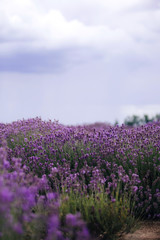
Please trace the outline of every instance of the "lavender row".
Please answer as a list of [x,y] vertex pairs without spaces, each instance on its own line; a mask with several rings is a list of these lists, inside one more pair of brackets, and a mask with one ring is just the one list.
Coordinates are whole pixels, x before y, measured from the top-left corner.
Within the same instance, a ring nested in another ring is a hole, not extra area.
[[112,192],[118,188],[121,195],[126,192],[130,193],[136,202],[134,211],[137,216],[141,215],[146,218],[160,218],[160,127],[160,123],[151,123],[135,128],[129,128],[125,126],[121,126],[96,128],[94,125],[90,126],[63,126],[57,122],[43,121],[39,118],[19,121],[10,124],[0,124],[0,144],[5,139],[7,143],[8,160],[12,166],[12,157],[22,158],[22,164],[25,168],[27,173],[31,172],[40,178],[44,175],[48,179],[52,190],[60,193],[73,191],[82,194],[89,194],[92,192],[99,192],[103,189],[114,203],[116,197]]

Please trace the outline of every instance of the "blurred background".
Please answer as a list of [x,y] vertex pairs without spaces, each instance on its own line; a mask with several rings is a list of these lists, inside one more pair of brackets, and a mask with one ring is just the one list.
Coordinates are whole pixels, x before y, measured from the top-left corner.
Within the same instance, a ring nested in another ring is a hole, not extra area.
[[63,124],[79,124],[99,122],[118,123],[123,123],[127,116],[137,115],[141,118],[146,114],[150,120],[160,112],[160,99],[159,95],[160,85],[160,1],[156,0],[85,0],[78,1],[68,0],[1,0],[0,7],[0,122],[6,123],[22,119],[40,117],[44,120],[57,120]]

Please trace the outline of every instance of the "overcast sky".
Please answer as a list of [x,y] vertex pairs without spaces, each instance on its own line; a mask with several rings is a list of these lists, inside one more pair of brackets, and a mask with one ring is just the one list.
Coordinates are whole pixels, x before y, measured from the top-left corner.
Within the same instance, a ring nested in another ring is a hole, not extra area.
[[126,117],[133,114],[153,116],[160,112],[160,0],[49,0],[0,0],[0,122],[11,122],[20,119],[26,119],[38,116],[45,120],[58,120],[63,124],[78,124],[100,122],[107,122],[114,123],[117,119],[121,124]]

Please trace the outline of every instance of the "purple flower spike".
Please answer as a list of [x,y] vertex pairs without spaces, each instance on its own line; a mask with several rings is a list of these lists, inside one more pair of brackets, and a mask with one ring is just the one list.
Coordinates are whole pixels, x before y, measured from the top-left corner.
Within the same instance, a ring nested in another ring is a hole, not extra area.
[[133,186],[132,189],[132,190],[135,194],[138,189],[138,187],[137,186]]
[[67,214],[66,217],[66,221],[67,225],[73,226],[72,227],[77,225],[77,219],[76,215],[71,214]]
[[49,218],[48,225],[48,234],[46,240],[50,240],[57,239],[57,235],[59,235],[58,226],[59,228],[59,219],[57,215],[53,215]]
[[18,234],[22,234],[23,232],[22,225],[19,223],[14,224],[14,228],[13,226],[14,231],[18,233]]

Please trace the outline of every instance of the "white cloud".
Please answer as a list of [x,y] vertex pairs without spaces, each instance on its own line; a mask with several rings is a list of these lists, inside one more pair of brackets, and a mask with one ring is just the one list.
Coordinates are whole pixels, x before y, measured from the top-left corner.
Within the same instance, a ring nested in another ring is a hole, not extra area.
[[[74,47],[88,47],[92,48],[92,51],[99,51],[111,56],[118,54],[123,55],[129,52],[132,54],[136,53],[136,54],[140,55],[145,53],[148,48],[150,53],[159,43],[160,34],[159,33],[160,11],[153,9],[149,10],[148,7],[152,5],[150,0],[123,0],[117,1],[113,0],[103,1],[96,0],[92,1],[91,0],[76,2],[71,0],[69,1],[55,1],[45,0],[47,1],[35,0],[1,0],[0,11],[0,50],[1,54],[30,51],[35,51]],[[67,16],[67,12],[72,14],[71,15],[69,20]],[[84,16],[85,21],[81,20],[81,16]],[[91,19],[90,24],[87,24],[87,20]],[[91,10],[95,9],[94,16]],[[74,15],[74,10],[76,7],[75,11],[77,15]],[[150,45],[154,42],[154,47]],[[84,8],[86,12],[82,12]]]
[[10,4],[6,4],[6,0],[2,2],[1,9],[1,22],[4,22],[1,25],[1,39],[7,42],[16,43],[14,42],[19,42],[25,45],[29,43],[31,47],[37,48],[41,47],[50,48],[64,47],[70,45],[80,45],[87,44],[89,38],[89,42],[98,32],[100,28],[88,27],[79,21],[74,19],[68,22],[59,10],[51,9],[45,13],[40,11],[36,5],[34,5],[33,1],[8,1]]
[[116,118],[122,122],[126,116],[134,114],[156,114],[159,110],[159,89],[160,83],[159,79],[160,45],[160,5],[159,0],[85,0],[78,1],[72,0],[0,0],[0,86],[1,120],[5,121],[38,116],[55,118],[64,123],[76,123],[100,121],[109,121],[113,122]]

